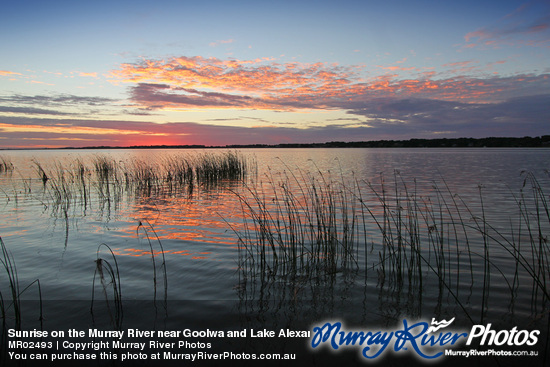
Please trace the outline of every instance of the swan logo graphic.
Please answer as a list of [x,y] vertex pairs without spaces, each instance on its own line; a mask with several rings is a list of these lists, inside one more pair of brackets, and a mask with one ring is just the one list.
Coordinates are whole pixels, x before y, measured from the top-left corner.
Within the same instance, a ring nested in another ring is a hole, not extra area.
[[451,319],[450,321],[442,320],[439,322],[436,321],[435,318],[432,318],[431,326],[427,329],[427,333],[434,333],[441,329],[448,327],[455,319],[456,318]]

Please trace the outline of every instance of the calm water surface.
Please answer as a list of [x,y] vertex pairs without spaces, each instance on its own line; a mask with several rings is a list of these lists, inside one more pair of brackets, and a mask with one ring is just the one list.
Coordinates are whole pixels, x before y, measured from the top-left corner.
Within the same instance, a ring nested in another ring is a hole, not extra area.
[[[60,205],[52,188],[55,178],[71,170],[77,160],[91,168],[96,157],[108,157],[124,167],[138,160],[160,167],[170,157],[221,153],[217,150],[89,150],[5,151],[0,156],[14,165],[14,171],[0,173],[0,235],[16,266],[21,288],[39,278],[42,300],[55,303],[46,319],[49,323],[70,322],[62,307],[73,310],[75,321],[90,307],[90,301],[105,300],[104,288],[97,271],[98,258],[118,266],[122,299],[129,305],[145,302],[176,305],[165,311],[165,323],[192,322],[214,315],[217,323],[239,324],[253,319],[306,325],[330,317],[358,324],[373,322],[388,326],[403,318],[457,317],[465,325],[480,322],[545,326],[548,320],[548,300],[543,298],[542,285],[532,281],[548,282],[548,217],[543,208],[550,192],[550,149],[244,149],[239,152],[252,164],[246,180],[228,181],[213,185],[196,185],[192,193],[182,189],[139,191],[114,183],[106,200],[104,189],[89,176],[85,202],[81,186],[69,181],[70,199]],[[319,189],[329,186],[334,194],[337,220],[347,213],[353,219],[353,264],[338,264],[334,271],[284,274],[242,263],[247,255],[239,238],[250,234],[249,244],[261,242],[248,232],[255,226],[247,202],[257,209],[253,191],[275,212],[286,186],[297,198],[313,186]],[[395,255],[415,237],[423,244],[422,269],[411,275],[412,255]],[[25,300],[39,300],[37,287],[30,287],[20,296]],[[128,306],[125,318],[127,324],[143,319]],[[526,173],[533,173],[543,194],[538,198]],[[37,161],[52,178],[44,185],[39,176]],[[390,250],[385,240],[391,237],[394,245]],[[0,281],[4,295],[7,281]],[[349,204],[338,201],[344,196]]]

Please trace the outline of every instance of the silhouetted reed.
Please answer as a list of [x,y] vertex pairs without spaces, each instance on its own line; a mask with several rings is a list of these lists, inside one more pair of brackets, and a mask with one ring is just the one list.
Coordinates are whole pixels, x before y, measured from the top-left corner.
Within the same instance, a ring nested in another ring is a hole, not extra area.
[[[123,310],[121,284],[118,263],[112,250],[107,244],[102,244],[98,246],[97,252],[96,266],[92,283],[92,293],[90,311],[93,318],[94,312],[94,306],[96,287],[96,278],[99,278],[102,292],[104,296],[106,308],[112,324],[118,330],[122,329],[123,314]],[[110,260],[101,257],[101,252],[102,246],[107,250]]]
[[0,316],[2,319],[2,325],[0,345],[4,345],[9,321],[10,319],[14,324],[8,327],[18,330],[22,330],[22,323],[23,317],[22,313],[21,298],[24,293],[32,287],[36,286],[38,294],[39,306],[39,314],[38,319],[42,325],[43,316],[41,288],[39,278],[22,288],[19,282],[19,278],[15,262],[9,253],[4,242],[0,236],[0,247],[2,255],[0,262],[5,272],[4,278],[7,282],[7,286],[9,289],[9,294],[5,297],[0,288]]
[[204,154],[194,159],[193,164],[195,168],[195,172],[198,182],[209,185],[218,183],[224,180],[242,180],[248,174],[249,168],[247,160],[238,153],[229,151],[221,154]]
[[8,158],[0,157],[0,174],[3,173],[8,172],[12,172],[14,168],[14,166],[13,164]]
[[[90,310],[93,319],[97,309],[105,310],[112,326],[119,330],[122,326],[124,310],[123,307],[121,272],[115,253],[109,245],[103,243],[98,246],[95,261],[96,265],[92,282],[92,292]],[[158,271],[157,267],[161,269],[163,282],[162,285],[164,289],[162,303],[166,311],[167,307],[167,299],[168,279],[166,267],[166,261],[163,246],[152,225],[148,221],[146,226],[140,221],[136,229],[136,234],[139,239],[141,231],[148,244],[152,263],[153,275],[153,303],[156,309],[157,303]],[[96,295],[97,287],[103,295],[104,302],[97,306]],[[155,237],[158,250],[155,250],[155,246],[151,238],[151,233]],[[155,258],[160,255],[162,262],[159,267]]]
[[34,161],[38,175],[44,185],[46,185],[47,182],[49,178],[44,169],[40,163],[36,161]]
[[[139,236],[139,232],[142,231],[148,243],[150,251],[153,270],[153,287],[154,295],[153,299],[156,306],[157,296],[157,265],[155,259],[157,255],[160,255],[162,259],[162,262],[160,266],[162,270],[163,287],[164,289],[163,296],[163,300],[165,307],[167,302],[168,280],[166,266],[165,252],[162,244],[152,225],[148,221],[146,226],[140,221],[136,230],[137,235]],[[151,239],[150,232],[153,234],[156,240],[159,250],[155,251],[154,249],[153,242]]]

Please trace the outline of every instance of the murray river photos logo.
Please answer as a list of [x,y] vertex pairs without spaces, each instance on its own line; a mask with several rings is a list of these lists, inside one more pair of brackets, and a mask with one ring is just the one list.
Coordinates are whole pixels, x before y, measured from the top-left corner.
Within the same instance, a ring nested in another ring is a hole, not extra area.
[[456,331],[449,328],[455,319],[438,321],[432,319],[431,324],[424,321],[410,323],[404,318],[402,322],[402,326],[394,330],[352,331],[346,331],[341,322],[327,322],[321,326],[314,326],[310,345],[314,349],[325,345],[334,350],[352,347],[359,348],[362,356],[369,360],[374,360],[391,351],[395,353],[411,353],[422,359],[435,360],[449,354],[448,351],[458,347],[467,346],[533,346],[538,342],[539,330],[518,330],[516,326],[510,330],[492,330],[492,324],[482,325],[474,325],[470,331]]

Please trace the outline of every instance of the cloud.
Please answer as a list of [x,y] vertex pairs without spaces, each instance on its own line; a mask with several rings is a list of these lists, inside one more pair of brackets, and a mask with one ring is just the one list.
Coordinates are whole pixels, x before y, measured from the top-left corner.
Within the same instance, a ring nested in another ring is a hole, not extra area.
[[[322,63],[282,63],[270,58],[249,60],[208,58],[197,56],[172,58],[164,60],[146,59],[130,64],[123,64],[111,73],[111,82],[127,84],[128,99],[121,108],[122,101],[104,97],[64,94],[42,95],[0,95],[0,146],[51,146],[53,141],[58,146],[182,144],[202,144],[206,145],[304,143],[340,140],[345,141],[442,137],[468,137],[542,135],[547,133],[550,74],[522,74],[502,76],[490,74],[466,75],[459,72],[475,67],[479,62],[472,60],[445,64],[446,72],[423,69],[403,71],[399,69],[391,70],[382,75],[369,75],[364,67]],[[84,119],[91,111],[109,108],[132,115],[148,116],[165,110],[214,109],[242,110],[237,118],[216,119],[217,125],[205,125],[194,122],[175,122],[160,124],[149,121],[97,120]],[[341,111],[340,115],[304,125],[283,122],[275,123],[268,118],[246,117],[246,112],[254,110],[281,111]],[[243,120],[256,121],[259,126],[253,128],[238,126]]]
[[76,146],[182,144],[220,145],[247,144],[311,143],[333,141],[354,141],[443,137],[532,136],[546,135],[548,131],[548,118],[547,107],[550,103],[550,93],[531,96],[517,97],[495,103],[473,103],[413,98],[383,98],[373,100],[359,108],[347,110],[349,117],[326,120],[340,123],[320,126],[299,127],[276,125],[269,123],[254,127],[208,125],[191,122],[174,122],[161,124],[142,121],[66,119],[0,116],[0,147],[54,146]]
[[398,99],[380,100],[360,110],[349,111],[348,113],[366,117],[369,125],[373,130],[381,134],[408,134],[412,136],[436,134],[441,131],[451,132],[454,137],[519,136],[528,135],[535,136],[544,135],[547,130],[547,107],[550,102],[550,93],[541,95],[518,97],[497,103],[466,103],[447,101],[416,99]]
[[[443,78],[435,72],[420,72],[414,77],[402,78],[398,73],[381,75],[365,80],[360,73],[361,67],[319,63],[310,64],[294,63],[278,63],[271,60],[247,60],[204,58],[196,56],[175,58],[167,60],[147,60],[134,64],[123,64],[120,69],[112,71],[112,79],[129,83],[130,99],[136,107],[153,110],[170,109],[212,108],[251,109],[286,111],[305,109],[361,109],[366,102],[382,98],[419,98],[451,101],[492,103],[526,94],[533,95],[547,92],[548,74],[528,75],[478,77],[461,75]],[[454,73],[474,70],[475,60],[445,64]]]
[[54,86],[55,84],[45,82],[36,80],[33,80],[29,81],[29,83],[36,84],[40,84],[45,85]]
[[109,103],[115,102],[117,100],[103,97],[95,97],[71,95],[67,94],[49,95],[34,95],[32,96],[16,94],[15,95],[5,96],[0,96],[0,102],[6,103],[38,105],[47,106],[73,106],[77,105],[100,106]]
[[[231,107],[235,106],[234,100],[238,100],[247,107],[264,109],[269,108],[277,109],[286,108],[291,109],[298,100],[307,101],[312,96],[324,95],[329,96],[337,94],[342,88],[351,84],[353,80],[358,78],[354,67],[342,67],[320,63],[309,64],[289,63],[281,64],[264,59],[252,60],[238,60],[234,59],[224,60],[196,56],[174,58],[167,61],[157,60],[146,60],[137,64],[123,64],[120,69],[111,72],[113,79],[141,85],[144,89],[146,85],[156,85],[155,89],[159,92],[159,85],[168,86],[172,94],[170,98],[170,108],[177,99],[184,105],[202,105],[201,98],[209,98],[208,104]],[[156,93],[149,96],[158,99],[161,95]],[[187,92],[178,96],[174,95],[176,91]],[[133,89],[133,96],[142,96]],[[258,103],[254,106],[250,105],[253,100]],[[206,93],[219,93],[218,95]]]
[[43,115],[71,115],[70,113],[66,113],[58,111],[44,109],[28,107],[12,107],[0,106],[0,113],[10,113],[25,114],[36,115],[34,114]]
[[27,95],[16,94],[0,96],[0,113],[10,113],[30,115],[34,115],[83,116],[92,114],[96,115],[100,115],[108,112],[110,108],[115,107],[118,100],[102,97],[80,96],[67,94],[47,95]]
[[445,67],[466,67],[474,62],[475,61],[469,60],[467,61],[457,62],[449,63],[442,65]]
[[365,126],[354,129],[346,129],[339,126],[315,127],[308,129],[280,126],[244,127],[207,125],[189,122],[179,122],[160,124],[149,122],[138,122],[114,120],[99,121],[91,120],[69,120],[5,117],[0,117],[0,145],[4,147],[22,147],[45,146],[56,147],[75,146],[121,146],[167,144],[189,144],[217,145],[244,144],[311,143],[338,140],[354,141],[366,140],[377,135],[368,133],[371,129]]
[[8,71],[4,70],[0,70],[0,76],[18,75],[22,75],[22,74],[15,72]]
[[220,40],[213,42],[212,41],[209,45],[212,47],[216,47],[222,44],[229,44],[235,42],[233,39],[228,39],[226,40]]
[[[507,41],[511,43],[513,36],[535,35],[547,33],[550,28],[550,16],[546,16],[537,19],[536,21],[529,23],[524,23],[517,25],[504,25],[500,27],[495,27],[483,28],[469,33],[464,36],[466,42],[470,42],[472,39],[476,38],[488,44],[491,42],[496,42],[503,43]],[[546,37],[544,41],[548,40]]]
[[378,67],[385,70],[396,71],[409,71],[416,70],[416,67],[409,67],[391,66],[376,66]]
[[502,18],[493,25],[481,28],[477,30],[467,33],[464,38],[468,48],[474,47],[480,45],[493,47],[510,46],[527,46],[547,47],[550,43],[550,17],[549,13],[550,9],[548,2],[542,1],[533,1],[521,6],[513,12]]
[[[336,126],[344,130],[339,136],[350,140],[380,138],[432,137],[437,135],[482,137],[487,136],[537,135],[544,134],[547,116],[549,74],[523,74],[503,77],[496,75],[478,77],[461,75],[442,78],[447,73],[421,72],[416,77],[403,78],[398,74],[386,74],[364,79],[359,74],[357,68],[322,63],[310,64],[291,63],[281,64],[268,60],[253,61],[206,59],[196,57],[163,61],[146,61],[140,64],[126,65],[117,73],[121,79],[135,84],[129,88],[131,101],[138,107],[154,110],[170,109],[223,108],[250,110],[254,109],[280,111],[315,110],[341,110],[356,118],[326,121],[341,124],[317,129],[314,122],[305,129],[313,137],[330,139],[329,131],[334,135]],[[471,60],[445,64],[454,73],[472,68],[479,62]],[[281,139],[290,130],[270,130]],[[268,132],[266,125],[252,131],[261,135]],[[286,138],[295,142],[302,133],[292,133]],[[248,140],[240,137],[239,129],[235,141]]]
[[141,109],[131,110],[126,110],[126,109],[122,111],[122,114],[127,115],[143,116],[147,116],[156,115],[156,114],[146,110]]
[[95,72],[81,72],[80,71],[79,76],[86,77],[90,77],[97,78],[97,73]]
[[350,117],[348,118],[342,118],[328,119],[325,121],[353,121],[355,122],[360,121],[358,122],[363,121],[360,118]]
[[193,89],[185,88],[172,88],[168,85],[164,84],[158,84],[140,83],[130,89],[131,100],[139,105],[143,105],[151,109],[187,108],[191,107],[200,108],[215,108],[219,107],[230,108],[239,108],[252,107],[254,99],[250,97],[220,93],[208,92],[204,92]]

